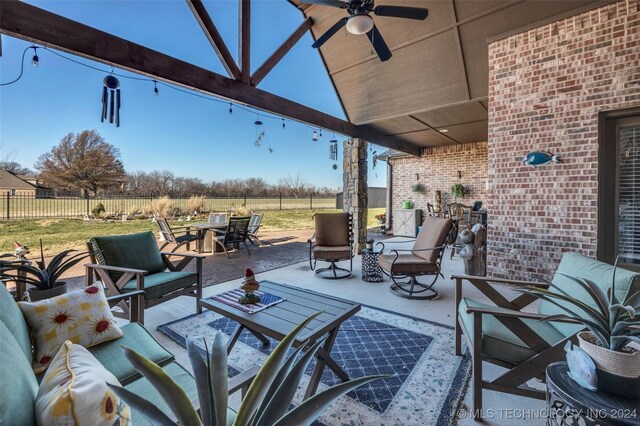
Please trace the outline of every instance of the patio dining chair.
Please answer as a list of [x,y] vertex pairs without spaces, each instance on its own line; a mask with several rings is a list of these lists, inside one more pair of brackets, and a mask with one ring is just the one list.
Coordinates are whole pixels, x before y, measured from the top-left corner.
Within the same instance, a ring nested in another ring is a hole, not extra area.
[[[575,310],[574,306],[558,300],[559,306],[541,299],[536,312],[522,310],[539,300],[534,296],[526,293],[511,298],[504,290],[527,286],[535,286],[568,293],[595,307],[586,290],[569,277],[578,278],[591,281],[607,292],[611,287],[614,266],[576,253],[566,252],[563,257],[551,282],[557,286],[558,290],[545,283],[462,275],[451,275],[455,282],[455,355],[462,355],[462,338],[463,334],[473,359],[472,364],[473,415],[476,419],[482,412],[482,390],[486,389],[545,400],[545,391],[528,386],[527,382],[533,379],[545,379],[546,367],[551,363],[565,360],[564,346],[568,340],[577,343],[576,335],[585,326],[567,321],[540,321],[546,316],[566,313],[562,307]],[[615,289],[618,299],[623,300],[626,294],[640,291],[640,274],[617,267],[615,277]],[[483,361],[503,367],[507,370],[491,381],[483,379]],[[463,283],[470,284],[490,301],[478,301],[463,296]]]
[[209,223],[214,225],[221,224],[225,224],[227,221],[227,215],[226,211],[221,213],[213,213],[209,214],[209,218],[208,221]]
[[[409,299],[432,299],[438,297],[438,291],[433,288],[438,278],[443,276],[441,272],[441,264],[447,240],[453,228],[451,219],[432,216],[427,216],[424,221],[412,248],[407,250],[401,249],[395,249],[384,255],[385,243],[379,242],[383,253],[378,258],[378,263],[384,272],[392,279],[393,283],[390,288],[391,292],[398,296]],[[429,283],[422,283],[417,280],[418,276],[433,276],[433,280]],[[393,244],[391,241],[385,244]]]
[[451,238],[449,242],[451,246],[451,252],[450,257],[452,260],[456,250],[461,250],[464,246],[459,238],[459,233],[466,229],[470,229],[472,225],[472,207],[459,203],[453,203],[448,205],[449,216],[453,222],[454,226],[454,233],[452,233]]
[[[200,300],[202,296],[202,256],[177,253],[161,253],[153,234],[149,231],[136,234],[94,237],[87,244],[91,257],[91,263],[86,265],[86,284],[91,285],[96,278],[102,282],[108,297],[139,290],[144,291],[143,306],[136,306],[140,323],[144,323],[144,308],[148,308],[183,295],[196,297],[196,312],[201,314]],[[128,318],[132,308],[125,299],[116,304],[121,308],[122,313],[114,312],[115,316]],[[195,260],[195,271],[185,271],[185,267]],[[175,258],[181,259],[174,263]]]
[[222,230],[217,229],[213,229],[214,237],[213,242],[221,248],[229,259],[229,249],[232,248],[238,250],[241,243],[245,246],[249,255],[251,255],[249,248],[246,242],[248,237],[248,230],[250,219],[250,217],[243,217],[238,216],[234,217],[230,217],[227,228]]
[[176,245],[170,252],[175,252],[179,248],[185,244],[188,252],[190,249],[190,243],[198,240],[198,234],[191,234],[191,230],[189,226],[176,227],[172,229],[167,220],[163,218],[156,218],[156,222],[159,228],[159,232],[162,238],[165,242],[160,248],[160,250],[171,244]]
[[[353,259],[353,219],[351,213],[318,213],[313,216],[315,223],[315,232],[312,237],[308,240],[309,246],[309,257],[310,267],[317,277],[328,279],[338,279],[349,278],[351,275]],[[338,267],[336,263],[344,260],[349,260],[350,264],[349,269]],[[329,267],[316,269],[317,261],[329,262]]]
[[262,217],[263,219],[263,214],[255,214],[254,212],[251,216],[248,228],[248,239],[253,246],[255,240],[258,244],[258,245],[262,245],[262,242],[258,239],[257,234],[261,225]]

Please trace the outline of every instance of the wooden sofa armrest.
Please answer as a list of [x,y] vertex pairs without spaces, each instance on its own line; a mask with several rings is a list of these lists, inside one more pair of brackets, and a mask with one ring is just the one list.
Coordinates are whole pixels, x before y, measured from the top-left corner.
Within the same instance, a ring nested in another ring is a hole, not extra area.
[[256,365],[252,367],[229,379],[228,384],[228,391],[229,395],[230,395],[241,389],[244,397],[244,393],[248,388],[260,370],[261,366],[260,365]]
[[169,257],[170,256],[174,256],[186,258],[195,258],[195,259],[199,258],[203,258],[206,256],[196,254],[180,253],[165,252],[161,252],[161,255]]
[[142,305],[138,299],[144,299],[144,291],[140,290],[130,292],[124,293],[107,297],[107,302],[108,300],[110,306],[114,306],[120,301],[125,299],[129,299],[129,304],[130,308],[129,313],[129,322],[139,322],[140,318],[140,314],[138,311],[137,307]]
[[454,279],[467,280],[471,282],[474,280],[480,280],[498,284],[505,284],[515,286],[536,286],[545,288],[550,286],[548,283],[544,283],[532,281],[525,281],[508,279],[488,277],[486,276],[473,276],[461,274],[452,274],[449,278]]

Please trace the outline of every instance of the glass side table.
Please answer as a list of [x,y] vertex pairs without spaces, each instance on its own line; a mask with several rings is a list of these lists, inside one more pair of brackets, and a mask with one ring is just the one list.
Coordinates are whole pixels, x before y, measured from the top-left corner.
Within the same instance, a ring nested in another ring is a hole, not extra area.
[[362,280],[368,282],[383,282],[383,272],[378,263],[378,257],[382,252],[382,250],[376,249],[365,249],[360,252],[362,259]]

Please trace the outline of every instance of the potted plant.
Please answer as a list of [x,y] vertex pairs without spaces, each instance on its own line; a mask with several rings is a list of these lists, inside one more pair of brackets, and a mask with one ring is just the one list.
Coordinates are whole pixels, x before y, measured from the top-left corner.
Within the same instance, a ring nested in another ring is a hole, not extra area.
[[608,392],[629,397],[640,398],[640,344],[640,317],[640,291],[625,296],[623,301],[618,300],[615,294],[615,268],[611,287],[607,292],[591,281],[562,274],[575,282],[588,293],[590,300],[583,300],[573,297],[552,283],[549,286],[557,291],[536,287],[527,287],[522,290],[561,308],[567,314],[558,314],[545,317],[545,321],[567,320],[584,325],[589,330],[578,333],[580,347],[592,358],[596,366],[598,378],[598,387]]
[[456,202],[459,197],[463,197],[465,192],[465,188],[464,185],[457,183],[459,184],[456,184],[452,185],[451,192],[453,197]]
[[416,183],[412,185],[412,191],[416,193],[420,193],[424,192],[425,188],[426,187],[422,184],[420,183]]
[[57,296],[66,293],[67,289],[66,281],[59,281],[62,274],[77,264],[90,254],[87,252],[82,252],[71,255],[69,255],[77,250],[67,250],[60,253],[55,256],[46,264],[43,253],[42,241],[40,241],[41,255],[41,259],[35,261],[36,266],[32,266],[32,261],[28,260],[24,260],[4,261],[0,266],[0,280],[11,281],[16,283],[25,285],[32,301],[42,300]]
[[[309,425],[335,400],[346,393],[364,384],[390,376],[366,376],[335,385],[307,399],[293,409],[289,409],[305,370],[324,341],[320,339],[303,352],[307,345],[301,345],[287,358],[288,353],[299,332],[321,312],[307,318],[282,340],[269,356],[251,383],[238,409],[233,425],[249,426],[258,425]],[[215,336],[210,352],[206,346],[204,358],[195,343],[187,339],[186,344],[198,391],[199,411],[194,408],[189,398],[179,385],[156,364],[131,349],[122,346],[126,356],[136,369],[145,376],[169,404],[176,420],[171,419],[146,399],[120,386],[107,384],[122,400],[142,413],[152,424],[173,425],[190,425],[227,426],[228,380],[228,370],[226,340],[219,331]]]
[[379,225],[384,225],[386,222],[386,213],[383,213],[376,215],[375,218],[378,222]]

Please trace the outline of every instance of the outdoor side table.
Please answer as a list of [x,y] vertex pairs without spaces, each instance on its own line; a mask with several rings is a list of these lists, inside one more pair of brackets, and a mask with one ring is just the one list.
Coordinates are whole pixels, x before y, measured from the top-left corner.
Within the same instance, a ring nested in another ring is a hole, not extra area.
[[381,268],[378,263],[378,257],[382,252],[381,250],[371,249],[365,249],[361,251],[362,259],[362,280],[368,282],[383,282],[383,272]]
[[640,400],[626,398],[605,392],[600,390],[593,392],[580,386],[568,376],[568,366],[566,362],[557,362],[548,366],[546,370],[547,386],[547,404],[548,414],[547,425],[628,425],[640,425]]

